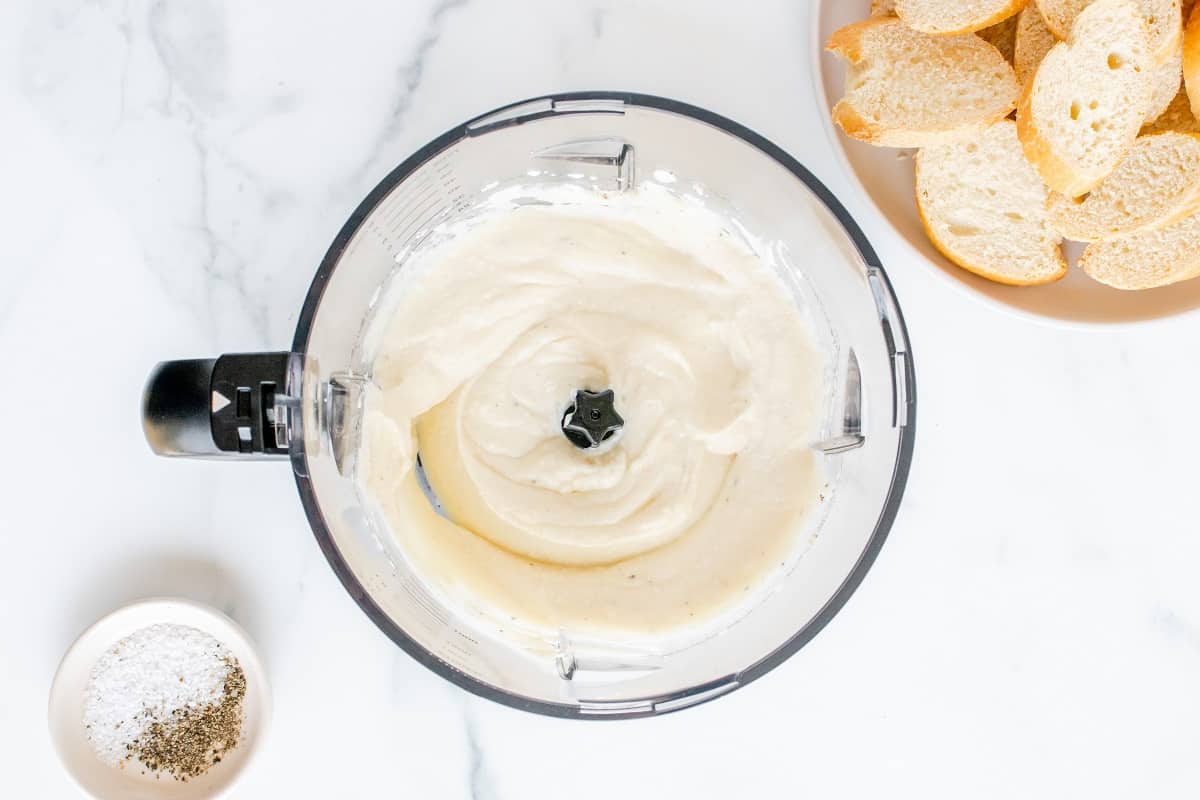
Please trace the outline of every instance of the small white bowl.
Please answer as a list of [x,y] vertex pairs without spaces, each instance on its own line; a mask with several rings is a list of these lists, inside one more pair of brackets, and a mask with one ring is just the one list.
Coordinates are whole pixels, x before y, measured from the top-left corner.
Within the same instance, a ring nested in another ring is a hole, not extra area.
[[[1010,287],[988,281],[956,266],[938,252],[925,235],[915,204],[914,166],[909,151],[876,147],[850,139],[834,126],[828,112],[841,96],[845,78],[845,62],[824,48],[831,34],[842,26],[869,17],[870,0],[818,0],[813,5],[813,74],[827,132],[843,167],[899,235],[937,275],[976,298],[1023,317],[1069,327],[1127,324],[1171,317],[1200,309],[1200,279],[1138,293],[1116,290],[1091,280],[1074,266],[1064,279],[1043,287]],[[1079,248],[1070,248],[1067,256],[1075,255]]]
[[[252,757],[265,732],[271,709],[271,698],[265,672],[248,636],[237,624],[215,609],[183,599],[152,598],[120,608],[93,624],[69,647],[54,678],[49,697],[49,730],[56,749],[66,769],[82,789],[99,800],[207,800],[226,793]],[[84,694],[92,668],[99,657],[121,639],[145,627],[160,623],[190,626],[210,635],[227,646],[238,660],[247,678],[241,743],[204,774],[183,782],[167,776],[159,777],[136,768],[114,768],[97,759],[83,728]]]

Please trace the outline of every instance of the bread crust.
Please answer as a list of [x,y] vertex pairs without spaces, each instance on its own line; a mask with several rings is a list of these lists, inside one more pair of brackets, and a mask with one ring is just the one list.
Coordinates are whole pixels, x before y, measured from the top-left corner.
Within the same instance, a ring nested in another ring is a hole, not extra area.
[[1053,189],[1069,197],[1076,197],[1089,190],[1093,184],[1089,181],[1083,180],[1067,162],[1057,156],[1048,138],[1042,135],[1031,109],[1033,88],[1036,82],[1036,72],[1025,84],[1017,104],[1016,115],[1018,137],[1027,160],[1034,165],[1044,182]]
[[832,111],[833,120],[849,137],[875,146],[906,149],[926,147],[957,141],[981,132],[1008,114],[999,115],[977,123],[940,131],[917,131],[905,129],[886,128],[862,116],[852,104],[842,101],[837,102]]
[[1194,116],[1200,116],[1200,5],[1196,5],[1192,10],[1188,18],[1183,37],[1183,70],[1184,84],[1192,111]]
[[873,28],[892,24],[895,18],[888,16],[877,16],[847,25],[832,33],[826,45],[826,50],[839,54],[852,64],[859,64],[863,59],[862,43],[865,33]]
[[1031,0],[1008,0],[1000,10],[988,17],[957,29],[944,29],[932,27],[922,27],[917,25],[905,18],[904,8],[906,4],[905,0],[896,0],[895,14],[916,30],[933,35],[943,36],[958,35],[973,33],[1001,22],[1018,13],[1028,6]]
[[920,221],[928,239],[941,254],[957,266],[980,277],[996,283],[1018,287],[1027,286],[1046,285],[1062,279],[1068,273],[1068,263],[1060,248],[1057,257],[1061,269],[1048,277],[1024,280],[990,271],[985,267],[970,263],[954,254],[949,248],[935,233],[918,198],[917,207]]

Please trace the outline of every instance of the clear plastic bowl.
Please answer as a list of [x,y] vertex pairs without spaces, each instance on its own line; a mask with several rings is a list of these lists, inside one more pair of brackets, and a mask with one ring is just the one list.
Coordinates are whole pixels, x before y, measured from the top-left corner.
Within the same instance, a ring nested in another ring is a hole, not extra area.
[[[528,711],[571,718],[628,718],[666,713],[720,696],[768,672],[808,642],[837,612],[865,575],[892,524],[903,490],[913,447],[915,400],[912,360],[899,307],[876,255],[840,204],[805,168],[770,142],[731,121],[701,109],[668,100],[628,93],[588,92],[533,99],[486,114],[435,139],[389,174],[355,211],[332,245],[309,290],[279,393],[264,399],[265,448],[258,427],[246,431],[243,449],[289,454],[303,504],[320,546],[348,591],[379,628],[421,663],[468,691]],[[387,280],[449,223],[470,215],[496,193],[527,183],[576,183],[617,193],[659,175],[670,175],[675,188],[717,208],[769,250],[785,283],[813,321],[828,356],[822,437],[814,446],[825,453],[829,492],[816,536],[792,569],[757,600],[700,637],[645,643],[578,641],[566,630],[549,648],[530,648],[441,603],[411,568],[383,520],[374,513],[356,473],[363,391],[371,379],[371,351],[364,338]],[[159,453],[196,455],[195,439],[171,441],[148,421],[147,433]],[[154,406],[154,378],[148,391],[148,417],[172,421],[172,410]]]

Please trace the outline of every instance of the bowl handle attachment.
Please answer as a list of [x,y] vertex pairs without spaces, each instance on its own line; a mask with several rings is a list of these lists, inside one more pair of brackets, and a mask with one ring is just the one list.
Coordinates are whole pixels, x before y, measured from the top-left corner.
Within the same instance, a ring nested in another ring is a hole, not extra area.
[[159,362],[149,377],[143,394],[142,415],[143,428],[150,447],[157,454],[170,457],[259,459],[287,457],[299,402],[303,357],[296,353],[274,352],[267,353],[227,354],[217,358]]

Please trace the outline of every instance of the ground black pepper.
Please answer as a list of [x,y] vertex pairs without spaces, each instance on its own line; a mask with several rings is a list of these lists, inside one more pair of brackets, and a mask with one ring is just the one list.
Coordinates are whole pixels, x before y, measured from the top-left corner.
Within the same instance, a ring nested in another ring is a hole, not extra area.
[[243,720],[243,700],[246,690],[245,674],[235,658],[227,658],[228,674],[224,682],[222,696],[218,701],[193,708],[176,709],[168,721],[152,723],[136,741],[129,745],[129,751],[149,770],[167,773],[183,781],[203,774],[239,744]]

